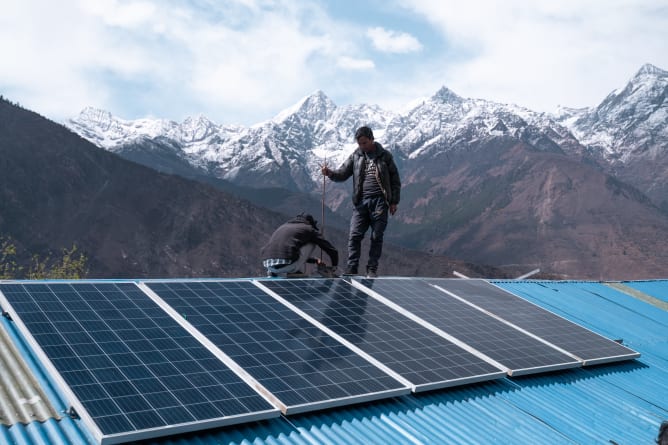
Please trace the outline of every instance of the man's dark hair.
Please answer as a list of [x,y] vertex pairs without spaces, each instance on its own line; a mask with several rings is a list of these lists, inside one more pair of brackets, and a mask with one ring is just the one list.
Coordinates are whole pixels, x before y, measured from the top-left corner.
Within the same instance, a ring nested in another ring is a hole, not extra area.
[[318,221],[314,219],[314,217],[310,214],[303,212],[296,216],[302,218],[315,229],[318,230],[317,225]]
[[369,139],[374,139],[373,133],[370,127],[366,126],[361,126],[363,127],[358,128],[355,133],[355,140],[357,140],[361,137],[366,137]]

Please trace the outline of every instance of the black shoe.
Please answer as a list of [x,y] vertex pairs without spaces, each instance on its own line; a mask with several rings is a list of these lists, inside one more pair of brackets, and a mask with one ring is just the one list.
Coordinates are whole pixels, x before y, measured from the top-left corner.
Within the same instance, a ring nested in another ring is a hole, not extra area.
[[378,276],[376,270],[370,269],[367,270],[366,278],[377,278]]
[[358,273],[358,269],[355,267],[348,266],[343,274],[344,275],[357,275]]
[[267,278],[268,277],[272,278],[277,277],[277,274],[272,272],[268,272],[267,274]]

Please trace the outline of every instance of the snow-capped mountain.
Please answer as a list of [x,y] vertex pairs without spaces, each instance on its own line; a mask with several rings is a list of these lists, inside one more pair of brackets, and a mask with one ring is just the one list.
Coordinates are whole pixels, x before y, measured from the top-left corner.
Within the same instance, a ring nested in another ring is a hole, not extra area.
[[563,110],[559,117],[560,121],[572,130],[578,139],[612,163],[624,163],[639,155],[655,158],[668,150],[668,72],[650,64],[645,64],[629,81],[624,88],[613,91],[596,107],[574,110]]
[[653,200],[656,205],[668,213],[668,139],[668,72],[650,64],[644,64],[623,88],[613,91],[596,107],[577,110],[563,110],[559,117],[560,121],[567,126],[599,161],[604,169],[619,179],[635,186]]
[[547,114],[534,112],[528,109],[514,105],[503,104],[479,99],[463,99],[448,89],[443,87],[434,95],[391,123],[386,132],[386,140],[404,152],[408,158],[413,159],[428,156],[435,151],[454,151],[461,150],[472,142],[503,136],[522,140],[542,150],[557,150],[578,151],[578,142],[568,130]]
[[179,157],[217,177],[245,186],[276,186],[308,192],[316,190],[320,180],[319,167],[324,161],[338,166],[356,147],[352,136],[359,125],[371,125],[378,141],[397,152],[399,158],[414,160],[427,158],[437,152],[462,149],[473,141],[493,137],[507,136],[523,140],[540,149],[577,152],[581,148],[569,130],[547,114],[534,112],[525,108],[477,99],[465,99],[444,87],[405,113],[384,110],[374,105],[361,104],[337,107],[322,91],[318,91],[278,114],[275,118],[247,128],[216,125],[202,116],[179,123],[171,121],[146,119],[127,121],[111,116],[108,112],[87,108],[77,117],[66,122],[67,126],[92,142],[111,151],[122,152],[126,147],[158,140],[173,147]]
[[338,107],[320,90],[283,111],[271,120],[249,127],[218,125],[201,115],[179,123],[160,119],[122,120],[101,109],[86,108],[76,117],[67,121],[65,125],[97,145],[112,151],[121,150],[124,145],[159,138],[168,138],[180,146],[181,154],[195,165],[217,164],[216,173],[227,179],[234,179],[246,161],[255,164],[255,169],[270,168],[272,163],[280,165],[295,159],[289,153],[299,153],[310,159],[330,158],[339,162],[355,146],[351,136],[358,125],[367,124],[374,128],[377,140],[399,149],[408,157],[413,158],[429,152],[431,147],[438,146],[448,151],[471,139],[503,134],[533,141],[547,149],[554,143],[561,147],[565,144],[574,150],[579,143],[601,153],[607,160],[624,162],[637,151],[661,151],[668,139],[668,72],[646,63],[624,88],[613,91],[596,107],[580,109],[561,108],[556,114],[538,113],[516,105],[501,104],[480,99],[465,99],[444,87],[405,113],[384,110],[377,106],[361,104]]
[[176,151],[194,165],[198,166],[207,159],[207,151],[209,147],[218,145],[233,137],[244,129],[239,126],[230,125],[226,126],[217,125],[202,115],[187,118],[181,123],[163,119],[150,119],[124,120],[113,116],[106,111],[88,107],[81,112],[77,117],[66,122],[66,126],[85,138],[97,145],[113,152],[119,152],[129,145],[148,141],[163,140],[169,140],[176,147]]
[[[554,114],[540,113],[515,105],[497,103],[481,99],[463,98],[445,87],[405,112],[386,110],[374,105],[360,104],[337,106],[320,90],[281,112],[272,119],[249,127],[217,125],[203,116],[187,119],[181,123],[157,119],[122,120],[105,111],[88,108],[64,124],[97,145],[121,154],[130,147],[136,152],[142,146],[161,146],[163,155],[167,151],[208,175],[248,187],[279,187],[310,193],[319,191],[319,167],[324,161],[337,166],[356,148],[352,136],[356,127],[363,124],[372,126],[378,141],[395,152],[400,162],[427,163],[435,156],[458,153],[491,138],[507,137],[527,143],[538,150],[560,152],[579,157],[585,154],[597,160],[605,170],[633,184],[661,205],[668,176],[668,72],[646,63],[625,86],[611,93],[596,107],[580,109],[561,108]],[[340,205],[343,194],[334,192],[330,204],[334,209]]]
[[[479,263],[530,270],[538,267],[568,276],[619,278],[632,271],[666,270],[668,246],[668,197],[667,72],[645,64],[625,87],[611,93],[598,107],[582,109],[561,108],[556,114],[540,113],[515,105],[461,97],[444,86],[430,97],[414,102],[410,110],[394,111],[367,104],[338,106],[319,90],[268,120],[246,128],[217,125],[202,117],[178,122],[146,119],[126,121],[99,110],[87,109],[65,124],[84,137],[127,158],[155,168],[193,178],[217,178],[248,188],[275,188],[255,203],[288,213],[303,208],[305,199],[293,198],[303,192],[319,199],[323,184],[320,167],[324,161],[337,166],[355,149],[354,130],[361,125],[372,126],[377,140],[394,153],[402,177],[402,201],[387,236],[391,241],[419,250],[441,253]],[[350,184],[327,183],[326,203],[345,224],[350,210]],[[272,197],[291,194],[291,206],[272,207]]]

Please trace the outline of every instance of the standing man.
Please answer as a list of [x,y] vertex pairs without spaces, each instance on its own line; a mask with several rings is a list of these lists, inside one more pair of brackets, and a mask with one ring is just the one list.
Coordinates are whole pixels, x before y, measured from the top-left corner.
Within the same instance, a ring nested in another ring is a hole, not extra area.
[[[277,228],[271,236],[268,242],[262,249],[263,266],[267,269],[267,275],[272,277],[282,273],[288,276],[302,276],[305,263],[315,263],[318,267],[318,273],[324,276],[335,276],[338,260],[338,251],[329,241],[324,238],[317,227],[317,223],[312,215],[301,213]],[[317,245],[329,256],[332,263],[332,267],[327,267],[324,262],[311,256]]]
[[367,230],[371,228],[369,256],[366,273],[369,278],[377,277],[378,263],[382,253],[383,237],[388,221],[388,214],[395,215],[400,198],[401,183],[398,170],[391,154],[375,141],[372,130],[367,126],[362,126],[354,134],[358,147],[338,169],[332,171],[326,165],[322,167],[322,174],[337,182],[343,182],[353,175],[353,190],[352,199],[354,206],[350,225],[347,266],[344,275],[356,275],[358,272],[361,244]]

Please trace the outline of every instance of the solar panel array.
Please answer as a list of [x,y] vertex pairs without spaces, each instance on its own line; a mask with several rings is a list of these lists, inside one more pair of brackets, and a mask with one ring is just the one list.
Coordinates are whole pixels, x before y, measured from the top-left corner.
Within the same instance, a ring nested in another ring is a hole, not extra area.
[[406,386],[307,321],[249,281],[202,282],[151,282],[146,285],[180,314],[201,333],[237,363],[275,397],[286,414],[408,393]]
[[504,375],[501,370],[478,356],[458,346],[406,316],[375,299],[343,280],[322,279],[303,281],[275,280],[263,280],[262,284],[288,302],[303,311],[318,322],[407,380],[416,391],[498,378]]
[[341,279],[186,280],[39,282],[0,282],[0,304],[16,323],[77,414],[81,416],[101,444],[112,444],[250,421],[318,409],[497,378],[638,357],[636,353],[481,280],[358,278],[348,281]]
[[441,291],[424,281],[399,279],[361,279],[360,283],[410,312],[435,327],[469,345],[506,369],[510,375],[517,375],[580,366],[580,361],[501,321]]
[[78,400],[77,414],[91,419],[98,428],[92,427],[101,443],[115,443],[202,428],[278,416],[279,412],[132,283],[54,283],[50,284],[0,284],[0,290],[27,329],[32,338]]
[[494,285],[479,279],[464,280],[454,279],[429,279],[427,281],[455,294],[459,297],[545,340],[551,344],[568,352],[583,362],[583,366],[635,358],[639,356],[637,352],[582,327]]

